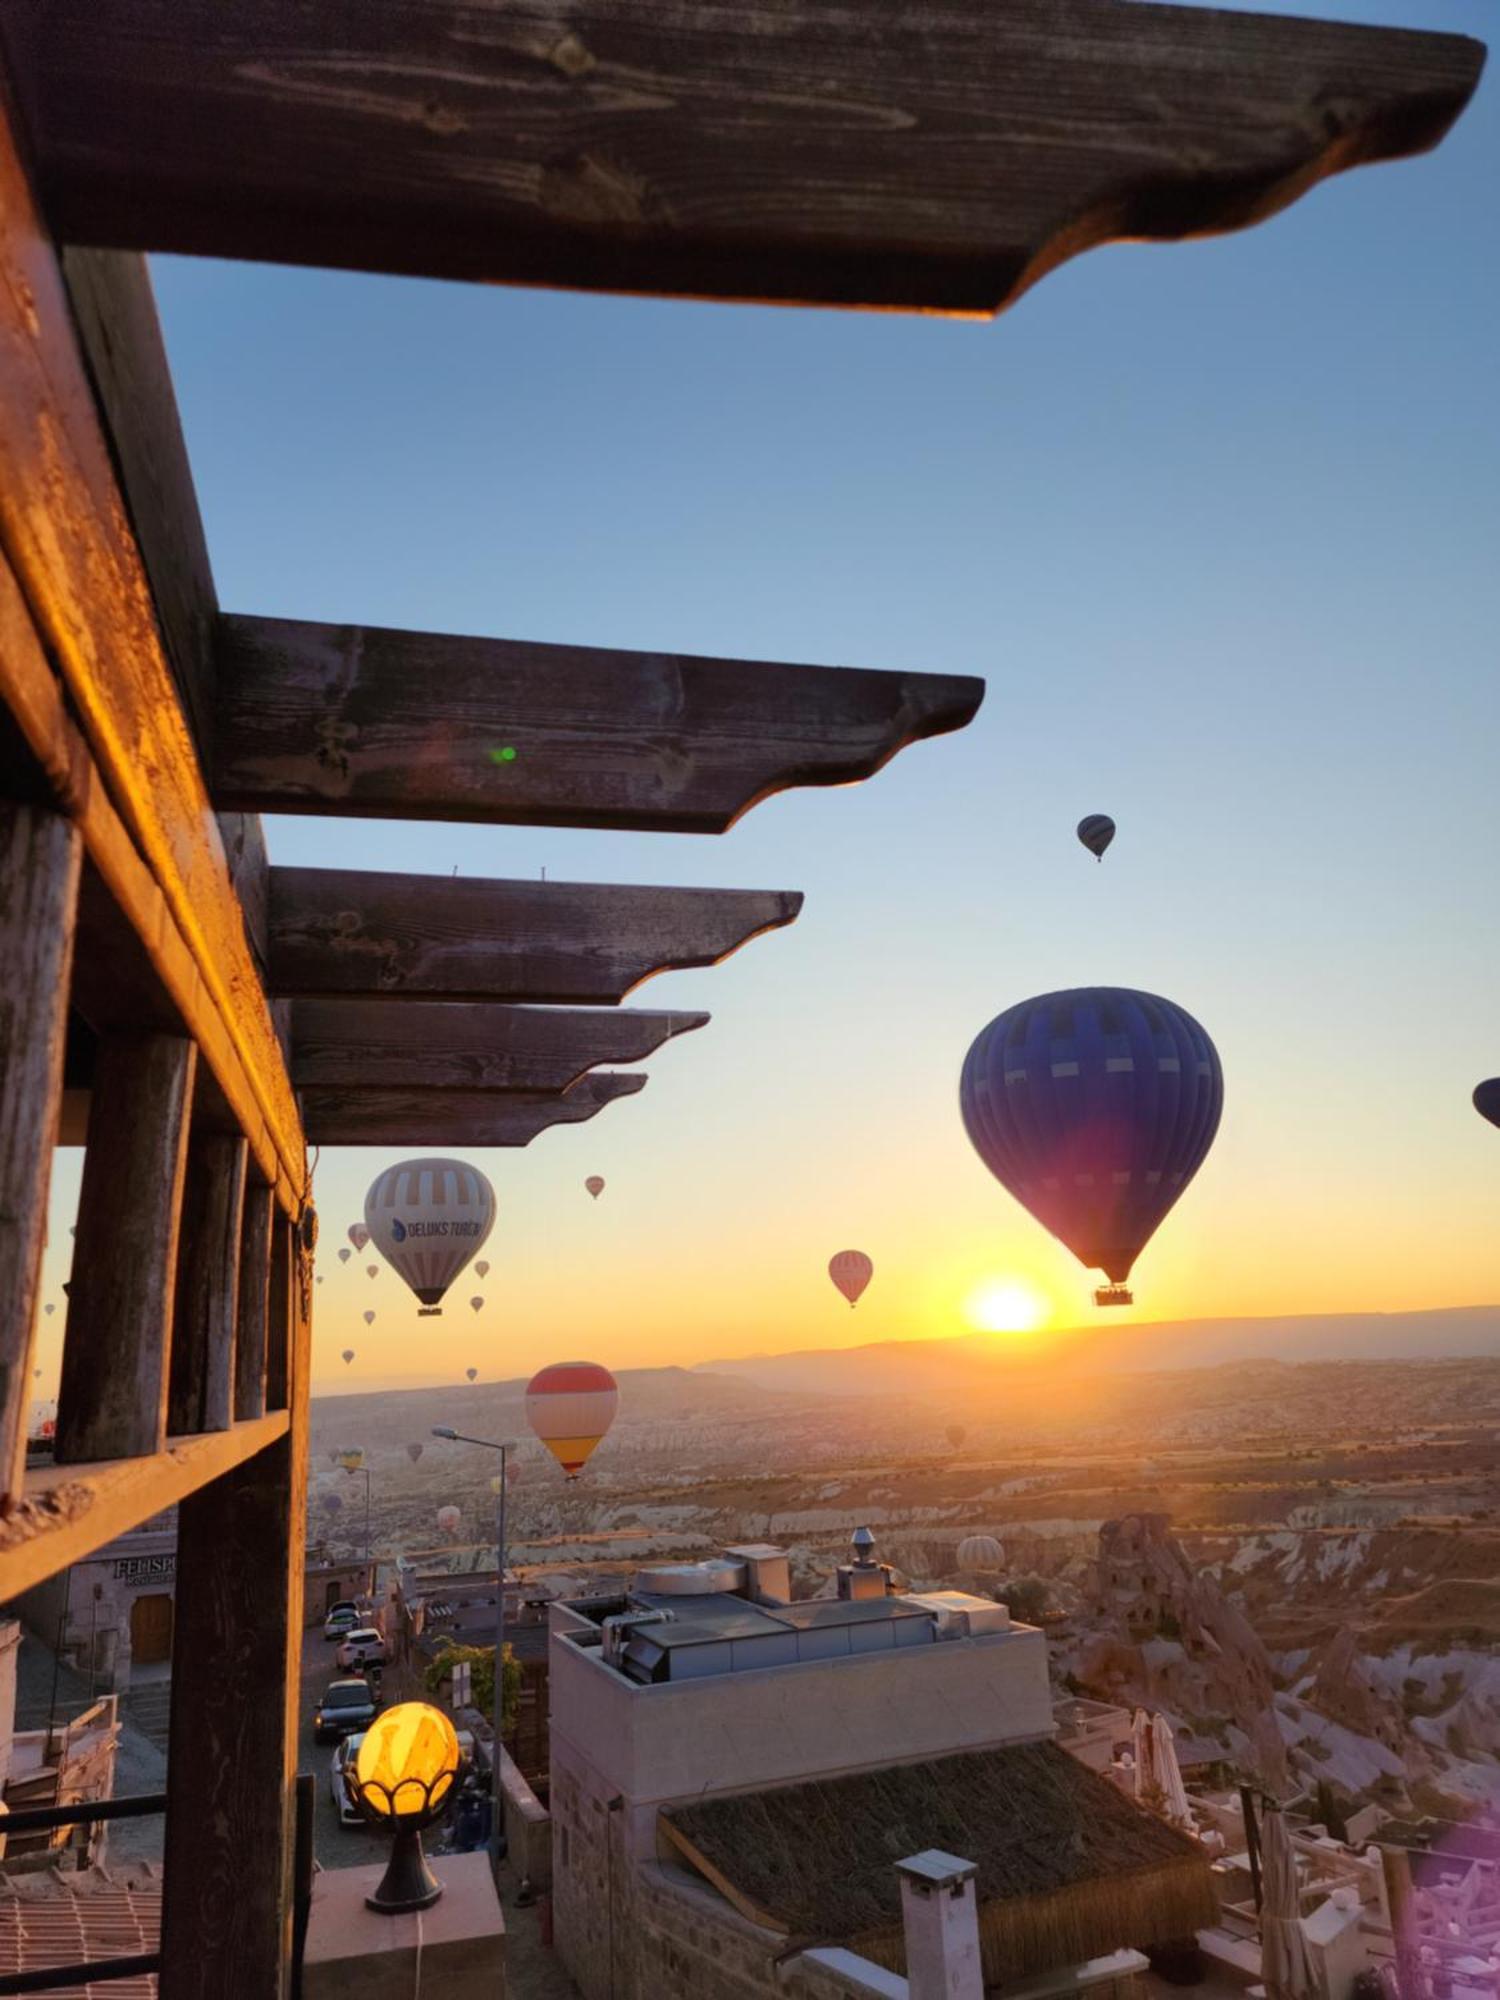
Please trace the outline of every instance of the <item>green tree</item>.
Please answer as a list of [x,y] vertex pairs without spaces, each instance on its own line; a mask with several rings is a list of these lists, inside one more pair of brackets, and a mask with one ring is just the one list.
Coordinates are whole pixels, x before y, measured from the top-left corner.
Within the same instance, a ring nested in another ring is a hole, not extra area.
[[[441,1649],[425,1673],[424,1684],[430,1694],[444,1693],[456,1664],[469,1664],[471,1671],[471,1704],[488,1719],[494,1712],[494,1648],[461,1644],[450,1638],[440,1640]],[[503,1727],[506,1734],[514,1729],[518,1713],[523,1674],[511,1644],[505,1646]]]

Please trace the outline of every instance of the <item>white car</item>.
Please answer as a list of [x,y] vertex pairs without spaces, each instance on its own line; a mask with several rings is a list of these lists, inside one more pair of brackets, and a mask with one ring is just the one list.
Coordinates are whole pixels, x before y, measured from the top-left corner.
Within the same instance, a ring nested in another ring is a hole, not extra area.
[[349,1780],[349,1776],[364,1738],[364,1731],[343,1738],[335,1749],[330,1765],[330,1791],[341,1827],[350,1827],[368,1823],[355,1800]]
[[385,1665],[387,1658],[385,1642],[380,1632],[371,1626],[359,1626],[348,1633],[339,1646],[336,1655],[338,1665],[345,1670],[357,1670],[372,1665]]

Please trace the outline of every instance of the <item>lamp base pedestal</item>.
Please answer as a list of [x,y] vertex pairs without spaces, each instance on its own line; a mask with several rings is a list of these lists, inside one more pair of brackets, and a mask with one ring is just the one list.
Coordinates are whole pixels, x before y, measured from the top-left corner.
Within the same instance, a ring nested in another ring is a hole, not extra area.
[[365,1898],[368,1907],[381,1913],[397,1914],[426,1909],[443,1895],[443,1886],[433,1873],[423,1851],[420,1829],[416,1827],[397,1827],[385,1874],[376,1890]]

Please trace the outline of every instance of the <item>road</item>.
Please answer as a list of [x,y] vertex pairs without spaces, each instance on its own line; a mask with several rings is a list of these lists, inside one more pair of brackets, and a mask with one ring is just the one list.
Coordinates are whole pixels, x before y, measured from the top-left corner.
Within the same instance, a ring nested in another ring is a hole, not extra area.
[[389,1845],[388,1837],[367,1826],[341,1827],[332,1799],[328,1778],[335,1745],[314,1743],[312,1718],[318,1701],[329,1681],[340,1676],[334,1644],[324,1639],[320,1625],[309,1629],[305,1637],[302,1655],[297,1769],[315,1775],[314,1851],[317,1862],[327,1870],[384,1861]]

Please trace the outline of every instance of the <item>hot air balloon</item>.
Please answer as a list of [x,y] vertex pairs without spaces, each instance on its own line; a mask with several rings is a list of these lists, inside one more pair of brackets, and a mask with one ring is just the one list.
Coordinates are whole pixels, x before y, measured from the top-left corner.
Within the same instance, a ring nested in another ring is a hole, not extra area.
[[339,1454],[337,1449],[331,1449],[327,1455],[330,1464],[337,1464],[338,1460]]
[[365,1324],[368,1326],[373,1324],[377,1314],[372,1310],[367,1309],[362,1316]]
[[346,1265],[351,1257],[352,1253],[350,1249],[346,1247],[339,1249],[337,1255],[340,1262]]
[[491,1494],[498,1497],[508,1482],[499,1475],[494,1475],[490,1478],[489,1485]]
[[451,1505],[446,1505],[437,1509],[436,1522],[439,1530],[451,1538],[456,1539],[461,1521],[461,1513],[458,1507]]
[[348,1475],[362,1469],[364,1464],[364,1451],[360,1448],[346,1448],[337,1453],[337,1462]]
[[316,1276],[315,1282],[320,1285],[324,1280],[323,1276],[320,1274]]
[[470,1367],[465,1370],[467,1379],[471,1383],[476,1381],[479,1371],[476,1367]]
[[469,1302],[475,1313],[478,1313],[484,1305],[484,1298],[480,1295],[475,1295],[470,1298]]
[[486,1277],[491,1267],[488,1260],[478,1260],[475,1264],[475,1271],[478,1277],[482,1279]]
[[413,1441],[406,1446],[406,1450],[409,1460],[414,1464],[419,1461],[423,1454],[424,1446],[422,1442]]
[[1076,830],[1079,841],[1100,861],[1115,837],[1116,827],[1112,818],[1103,814],[1086,815],[1079,823]]
[[965,1537],[959,1544],[956,1557],[958,1570],[977,1574],[997,1573],[1003,1568],[1005,1559],[1002,1545],[993,1537],[985,1533]]
[[575,1479],[613,1422],[618,1402],[618,1389],[614,1377],[603,1367],[589,1362],[568,1362],[549,1365],[532,1378],[526,1393],[527,1416],[534,1433],[555,1457],[569,1479]]
[[372,1264],[366,1267],[366,1276],[372,1279],[378,1275],[379,1265]]
[[495,1220],[494,1190],[484,1175],[465,1162],[440,1157],[404,1160],[378,1176],[366,1196],[365,1219],[377,1249],[417,1295],[423,1315],[438,1312],[447,1289],[486,1240]]
[[871,1259],[863,1252],[856,1250],[845,1250],[835,1254],[828,1266],[829,1276],[835,1286],[853,1308],[871,1280],[874,1268]]
[[346,1349],[342,1351],[342,1358],[346,1365],[352,1362],[355,1357],[355,1350],[351,1349]]
[[55,1303],[47,1303],[44,1307],[44,1312],[47,1316],[51,1316],[55,1311]]
[[597,1200],[606,1185],[604,1178],[597,1175],[591,1175],[585,1179],[585,1187],[592,1198]]
[[1007,1009],[978,1034],[966,1057],[959,1091],[967,1135],[991,1173],[1085,1265],[1102,1269],[1111,1282],[1094,1293],[1099,1305],[1131,1303],[1126,1283],[1133,1265],[1212,1147],[1222,1111],[1223,1081],[1218,1054],[1204,1029],[1177,1004],[1125,988],[1089,988],[1043,995]]
[[949,1443],[955,1449],[961,1447],[966,1437],[966,1428],[961,1425],[952,1425],[947,1428],[946,1435]]
[[355,1250],[362,1250],[368,1241],[370,1232],[361,1222],[349,1226],[347,1233],[349,1241]]
[[1473,1091],[1473,1105],[1480,1115],[1493,1125],[1500,1127],[1500,1076],[1481,1082]]
[[321,1503],[323,1510],[331,1515],[335,1515],[342,1511],[343,1503],[342,1497],[337,1492],[325,1492],[321,1497]]

